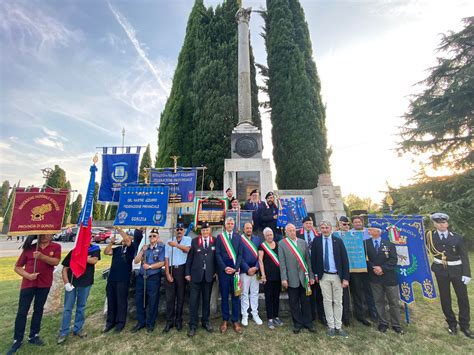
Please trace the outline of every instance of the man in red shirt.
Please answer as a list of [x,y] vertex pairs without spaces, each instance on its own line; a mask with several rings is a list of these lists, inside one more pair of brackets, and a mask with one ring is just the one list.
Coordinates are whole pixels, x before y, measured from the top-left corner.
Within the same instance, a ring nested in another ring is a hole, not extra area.
[[61,257],[61,246],[57,243],[51,242],[53,235],[39,235],[37,243],[33,244],[32,243],[36,236],[29,236],[23,246],[23,251],[15,265],[14,271],[23,278],[20,292],[18,310],[15,323],[14,337],[14,341],[10,349],[7,354],[13,354],[21,347],[26,326],[27,317],[31,304],[34,298],[34,306],[29,337],[29,343],[40,346],[44,344],[39,335],[44,306],[53,280],[53,275],[54,267],[58,265]]

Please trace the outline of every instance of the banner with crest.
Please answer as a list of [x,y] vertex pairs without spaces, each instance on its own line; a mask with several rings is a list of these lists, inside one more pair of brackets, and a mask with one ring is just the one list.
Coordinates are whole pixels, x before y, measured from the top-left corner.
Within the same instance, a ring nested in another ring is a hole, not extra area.
[[431,300],[436,298],[436,293],[426,249],[425,242],[423,220],[423,216],[389,215],[378,216],[374,215],[368,215],[368,221],[370,226],[382,229],[382,237],[395,244],[398,257],[398,264],[397,268],[400,294],[400,300],[408,305],[414,301],[413,283],[418,282],[421,286],[422,292],[424,297]]
[[280,198],[275,202],[279,203],[279,213],[277,221],[277,227],[283,228],[290,223],[294,224],[297,229],[302,227],[302,219],[308,215],[304,198],[299,197],[293,198]]

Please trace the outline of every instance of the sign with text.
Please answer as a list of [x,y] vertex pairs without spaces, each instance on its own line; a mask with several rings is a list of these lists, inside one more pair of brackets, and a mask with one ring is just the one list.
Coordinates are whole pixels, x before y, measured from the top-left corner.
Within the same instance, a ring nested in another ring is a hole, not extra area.
[[364,238],[364,231],[349,231],[345,232],[339,231],[334,233],[334,235],[342,239],[348,255],[349,261],[350,272],[367,272],[367,264],[365,251]]
[[178,170],[175,174],[173,170],[160,170],[150,169],[150,182],[153,184],[163,184],[169,187],[170,191],[169,196],[169,203],[177,204],[186,203],[193,203],[195,195],[197,175],[196,169],[186,170]]
[[226,208],[226,201],[221,199],[213,198],[208,198],[204,199],[196,199],[195,204],[195,226],[199,226],[201,222],[208,222],[212,226],[222,226],[224,223]]

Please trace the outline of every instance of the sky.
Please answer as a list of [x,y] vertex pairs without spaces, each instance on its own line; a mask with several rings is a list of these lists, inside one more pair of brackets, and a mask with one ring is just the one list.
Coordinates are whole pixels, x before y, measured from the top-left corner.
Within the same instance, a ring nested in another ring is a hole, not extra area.
[[[125,127],[125,145],[151,145],[152,156],[157,152],[157,131],[161,113],[168,97],[177,60],[184,38],[187,20],[193,4],[193,0],[55,0],[31,1],[5,0],[0,3],[0,179],[24,185],[43,185],[41,169],[59,164],[65,170],[73,188],[85,193],[89,176],[88,170],[98,146],[122,145],[121,130]],[[401,116],[407,111],[410,95],[420,92],[422,88],[414,85],[428,75],[427,69],[436,64],[436,50],[443,32],[461,30],[463,17],[474,15],[474,2],[461,0],[438,1],[434,0],[301,0],[311,35],[314,59],[321,79],[323,100],[326,104],[328,141],[333,152],[330,159],[333,184],[341,187],[343,195],[354,194],[380,201],[388,184],[393,187],[409,184],[419,170],[411,155],[399,155],[393,150],[397,146],[399,127],[404,124]],[[261,35],[263,20],[254,12],[250,20],[251,42],[257,63],[266,63],[265,43]],[[272,159],[271,124],[268,114],[263,114],[264,157]],[[256,10],[265,7],[265,0],[243,0],[244,6]],[[205,0],[206,6],[215,6],[219,0]]]

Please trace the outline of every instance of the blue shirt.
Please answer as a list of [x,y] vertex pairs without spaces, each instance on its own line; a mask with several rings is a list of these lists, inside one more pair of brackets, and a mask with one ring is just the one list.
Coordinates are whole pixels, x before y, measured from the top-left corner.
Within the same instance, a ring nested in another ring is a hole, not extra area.
[[[165,256],[165,246],[162,242],[158,242],[152,249],[150,244],[145,252],[145,263],[151,265],[160,262],[164,262]],[[159,269],[152,269],[146,270],[147,276],[151,276],[157,274],[161,272],[161,268]],[[144,275],[143,263],[140,268],[140,275]]]
[[336,267],[335,260],[334,261],[333,244],[332,237],[331,235],[326,238],[326,236],[322,236],[323,257],[323,266],[324,264],[325,256],[326,244],[326,240],[327,238],[328,248],[329,268],[329,270],[323,270],[329,272],[334,273],[338,271]]
[[[165,253],[165,258],[168,258],[170,267],[171,266],[177,266],[182,265],[186,263],[187,255],[188,254],[184,252],[180,249],[176,247],[172,247],[167,243],[166,242]],[[185,246],[190,247],[192,239],[188,236],[183,236],[179,244]],[[172,239],[177,242],[178,242],[177,239]]]
[[[255,267],[259,270],[258,256],[256,257],[254,253],[250,250],[244,242],[242,244],[243,247],[242,250],[242,261],[240,271],[242,273],[247,273],[250,267]],[[258,254],[258,249],[259,247],[262,242],[259,236],[251,236],[251,240],[256,247],[257,249],[257,256]],[[247,237],[243,234],[242,233],[242,238],[246,238]]]

